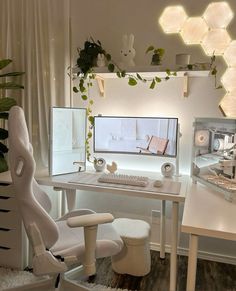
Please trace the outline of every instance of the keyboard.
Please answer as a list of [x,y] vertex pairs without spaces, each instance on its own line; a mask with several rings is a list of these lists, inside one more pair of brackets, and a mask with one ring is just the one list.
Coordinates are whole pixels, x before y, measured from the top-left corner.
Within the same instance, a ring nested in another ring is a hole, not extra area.
[[149,178],[141,176],[126,175],[122,174],[104,173],[106,174],[102,174],[98,179],[98,182],[116,184],[128,185],[135,186],[139,186],[143,187],[147,186]]

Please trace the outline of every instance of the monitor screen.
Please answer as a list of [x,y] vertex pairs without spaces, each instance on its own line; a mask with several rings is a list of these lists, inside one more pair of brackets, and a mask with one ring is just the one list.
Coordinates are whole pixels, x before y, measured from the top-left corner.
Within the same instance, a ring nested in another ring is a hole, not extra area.
[[86,134],[86,109],[77,108],[57,107],[52,107],[50,111],[50,146],[49,165],[49,169],[50,175],[56,175],[74,172],[78,171],[78,169],[85,170],[86,152],[85,146]]
[[94,152],[105,153],[124,153],[133,154],[156,155],[161,156],[176,157],[177,151],[177,142],[178,122],[177,118],[144,117],[124,117],[102,116],[95,116],[94,121]]

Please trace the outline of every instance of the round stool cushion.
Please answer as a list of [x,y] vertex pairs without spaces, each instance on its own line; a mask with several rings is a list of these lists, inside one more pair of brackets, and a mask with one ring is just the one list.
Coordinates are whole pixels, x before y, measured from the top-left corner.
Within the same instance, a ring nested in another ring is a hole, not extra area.
[[112,224],[121,237],[127,245],[135,245],[144,244],[149,237],[150,233],[150,226],[147,222],[140,220],[131,219],[125,218],[119,218],[114,220]]

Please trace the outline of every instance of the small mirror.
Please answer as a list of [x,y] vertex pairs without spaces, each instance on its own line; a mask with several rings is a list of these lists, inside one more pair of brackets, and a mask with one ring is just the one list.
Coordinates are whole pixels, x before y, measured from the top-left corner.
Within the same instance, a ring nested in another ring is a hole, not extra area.
[[49,171],[50,175],[56,175],[75,172],[78,171],[84,171],[86,163],[86,151],[85,147],[86,135],[86,109],[78,108],[66,108],[52,107],[50,111],[50,144]]

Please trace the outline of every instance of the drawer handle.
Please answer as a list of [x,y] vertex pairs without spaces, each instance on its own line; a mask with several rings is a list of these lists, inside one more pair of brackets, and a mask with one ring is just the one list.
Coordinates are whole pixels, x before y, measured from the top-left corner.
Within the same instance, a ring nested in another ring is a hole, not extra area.
[[0,231],[10,231],[11,229],[6,228],[2,228],[1,226]]
[[11,198],[10,197],[4,196],[0,196],[0,199],[6,200]]
[[7,250],[8,250],[12,248],[1,246],[0,245],[0,249]]
[[4,209],[0,209],[0,213],[1,212],[7,213],[11,211],[11,210]]

